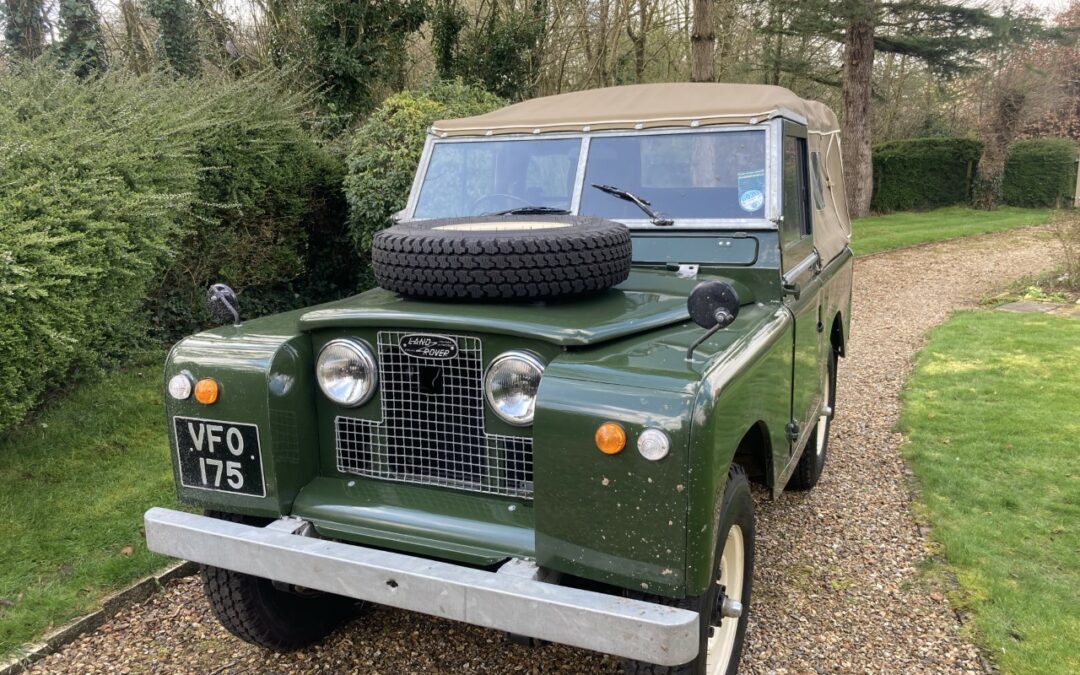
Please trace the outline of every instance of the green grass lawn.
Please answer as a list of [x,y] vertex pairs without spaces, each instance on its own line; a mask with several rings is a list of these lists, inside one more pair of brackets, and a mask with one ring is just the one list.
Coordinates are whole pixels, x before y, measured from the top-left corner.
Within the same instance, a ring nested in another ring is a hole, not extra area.
[[905,450],[922,490],[922,507],[962,589],[952,600],[972,612],[977,638],[1007,673],[1080,673],[1080,448],[1080,320],[1039,315],[984,311],[961,313],[933,331],[905,393],[901,426],[910,439]]
[[175,499],[164,418],[160,364],[163,354],[148,365],[105,374],[50,402],[38,416],[0,439],[0,655],[15,651],[24,643],[40,637],[48,628],[95,609],[104,595],[163,567],[168,559],[147,552],[142,533],[142,512],[152,505],[175,505]]
[[985,211],[962,207],[950,207],[924,212],[904,212],[853,220],[851,247],[856,256],[928,242],[999,231],[1018,227],[1049,223],[1050,211],[1043,209],[1024,209],[1009,207],[1002,207],[995,211]]

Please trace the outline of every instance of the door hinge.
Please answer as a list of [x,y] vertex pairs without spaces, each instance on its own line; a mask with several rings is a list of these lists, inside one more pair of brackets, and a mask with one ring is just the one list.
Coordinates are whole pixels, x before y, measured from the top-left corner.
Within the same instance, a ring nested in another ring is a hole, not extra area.
[[793,420],[787,424],[785,429],[786,437],[789,442],[794,442],[798,439],[800,431],[799,424]]

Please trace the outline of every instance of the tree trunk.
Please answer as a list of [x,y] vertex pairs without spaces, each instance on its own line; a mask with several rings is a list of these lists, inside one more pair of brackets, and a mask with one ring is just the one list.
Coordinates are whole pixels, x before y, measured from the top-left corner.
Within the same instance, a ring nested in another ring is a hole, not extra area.
[[5,15],[5,40],[10,48],[18,57],[29,60],[42,56],[45,46],[45,36],[48,26],[43,0],[6,0]]
[[712,22],[712,10],[713,0],[693,0],[693,20],[691,38],[691,82],[710,82],[715,81],[715,65],[714,61],[715,37]]
[[1021,91],[1011,91],[1007,90],[995,92],[991,113],[983,132],[983,150],[978,165],[976,178],[973,191],[973,203],[976,208],[987,210],[996,210],[1002,195],[1002,185],[1008,145],[1014,140],[1019,130],[1023,110],[1026,100],[1026,94]]
[[853,15],[846,31],[843,61],[842,96],[843,116],[841,131],[845,181],[849,213],[852,218],[865,216],[869,211],[873,185],[872,170],[870,116],[871,82],[874,54],[874,1],[861,2]]

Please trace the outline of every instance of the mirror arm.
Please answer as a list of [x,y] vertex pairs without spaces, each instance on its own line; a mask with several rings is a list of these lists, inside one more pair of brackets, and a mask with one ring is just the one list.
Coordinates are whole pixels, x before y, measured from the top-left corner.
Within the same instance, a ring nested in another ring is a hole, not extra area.
[[686,362],[693,362],[693,354],[696,348],[723,328],[721,324],[717,324],[702,335],[689,346],[686,355]]
[[702,335],[689,346],[686,355],[686,361],[692,362],[694,351],[703,343],[722,329],[731,324],[735,317],[725,309],[719,308],[715,313],[717,323]]

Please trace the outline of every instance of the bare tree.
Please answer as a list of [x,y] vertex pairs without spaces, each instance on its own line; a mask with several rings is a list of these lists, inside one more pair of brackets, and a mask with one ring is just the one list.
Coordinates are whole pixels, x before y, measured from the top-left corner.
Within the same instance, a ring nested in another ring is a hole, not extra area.
[[691,37],[691,81],[698,82],[710,82],[715,81],[715,47],[716,39],[712,19],[713,0],[693,0],[693,21]]
[[852,217],[858,217],[868,214],[873,187],[871,154],[870,103],[871,81],[875,51],[874,36],[874,0],[855,0],[852,5],[844,42],[842,79],[843,117],[841,126],[842,154],[849,211]]

